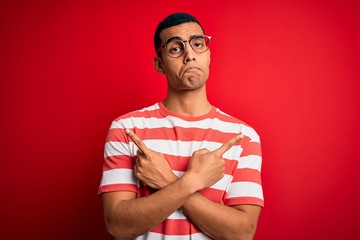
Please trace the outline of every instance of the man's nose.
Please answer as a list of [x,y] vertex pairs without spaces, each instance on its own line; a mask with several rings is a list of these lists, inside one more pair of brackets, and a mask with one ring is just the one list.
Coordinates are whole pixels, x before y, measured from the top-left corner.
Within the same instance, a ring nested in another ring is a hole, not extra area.
[[190,61],[195,61],[195,56],[196,54],[192,48],[188,40],[186,43],[185,41],[184,56],[184,64],[185,64]]

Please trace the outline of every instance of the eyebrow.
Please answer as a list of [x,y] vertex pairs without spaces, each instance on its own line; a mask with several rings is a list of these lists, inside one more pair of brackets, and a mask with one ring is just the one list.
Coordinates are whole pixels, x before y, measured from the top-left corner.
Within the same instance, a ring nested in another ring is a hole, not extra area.
[[174,40],[179,40],[183,41],[183,39],[178,36],[175,36],[170,38],[165,42],[164,46],[165,45]]
[[[172,41],[177,40],[184,41],[182,38],[178,36],[174,36],[174,37],[169,38],[164,45],[165,45]],[[196,35],[191,35],[189,39],[190,40],[194,38],[201,37],[205,35],[198,34],[194,34]]]

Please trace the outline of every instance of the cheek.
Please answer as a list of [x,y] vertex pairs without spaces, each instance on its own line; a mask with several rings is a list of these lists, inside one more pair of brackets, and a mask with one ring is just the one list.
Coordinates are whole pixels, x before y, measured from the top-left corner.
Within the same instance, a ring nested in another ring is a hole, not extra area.
[[207,68],[207,71],[210,65],[211,60],[210,53],[211,52],[209,52],[204,60],[203,64],[204,62],[204,67]]
[[206,61],[204,65],[206,69],[207,73],[209,70],[209,68],[211,60],[210,53],[209,53],[206,59]]
[[166,73],[171,74],[176,74],[179,70],[179,66],[181,66],[178,62],[174,61],[168,62],[170,61],[164,61],[163,64],[164,69]]
[[207,52],[208,65],[210,65],[211,57],[211,55],[210,48]]

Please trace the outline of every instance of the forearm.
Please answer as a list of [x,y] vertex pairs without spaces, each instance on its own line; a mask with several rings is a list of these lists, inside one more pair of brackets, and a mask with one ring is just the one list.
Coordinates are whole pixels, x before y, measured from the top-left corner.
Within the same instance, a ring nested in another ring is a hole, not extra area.
[[[196,192],[211,186],[221,179],[224,175],[225,165],[225,161],[221,156],[235,145],[244,135],[236,135],[213,152],[206,149],[200,149],[193,152],[186,173],[179,179],[183,179],[185,175],[191,181],[187,186],[194,189],[183,194],[184,189],[176,187],[179,180],[177,180],[164,156],[157,152],[147,148],[140,138],[130,130],[125,131],[134,142],[139,149],[137,154],[138,158],[135,167],[135,176],[143,183],[153,188],[161,190],[141,201],[130,201],[126,204],[122,203],[122,209],[128,213],[121,216],[122,220],[116,222],[124,222],[125,230],[137,225],[140,221],[143,225],[141,233],[146,232],[158,224],[177,209],[181,207],[187,215],[203,232],[216,239],[236,239],[240,236],[251,235],[254,224],[254,221],[248,221],[248,215],[241,211],[242,205],[238,210],[233,207],[224,206],[211,201]],[[150,219],[137,219],[141,216],[149,216]],[[168,192],[170,188],[173,191],[169,198]],[[130,210],[134,208],[135,214]],[[151,200],[151,204],[147,202]]]
[[139,236],[149,231],[163,221],[176,210],[179,209],[192,194],[197,191],[186,177],[182,177],[160,190],[146,197],[117,201],[112,201],[117,203],[112,206],[105,209],[105,219],[107,228],[110,234],[115,237],[120,239],[125,238],[130,238]]
[[252,239],[256,230],[257,216],[255,216],[255,222],[254,220],[254,216],[249,217],[249,214],[243,211],[211,201],[199,193],[195,193],[188,199],[182,207],[183,212],[190,218],[192,222],[206,234],[212,238],[217,240],[224,239]]

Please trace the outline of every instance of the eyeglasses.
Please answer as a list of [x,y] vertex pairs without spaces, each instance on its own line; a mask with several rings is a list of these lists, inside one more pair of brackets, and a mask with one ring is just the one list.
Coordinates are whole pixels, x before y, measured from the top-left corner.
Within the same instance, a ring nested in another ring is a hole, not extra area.
[[197,53],[201,53],[205,52],[209,49],[209,45],[211,38],[211,36],[201,35],[194,35],[188,40],[183,40],[178,37],[174,37],[169,39],[166,43],[157,50],[157,54],[163,49],[164,49],[166,54],[170,57],[175,58],[182,56],[185,51],[185,43],[188,42],[192,49]]

